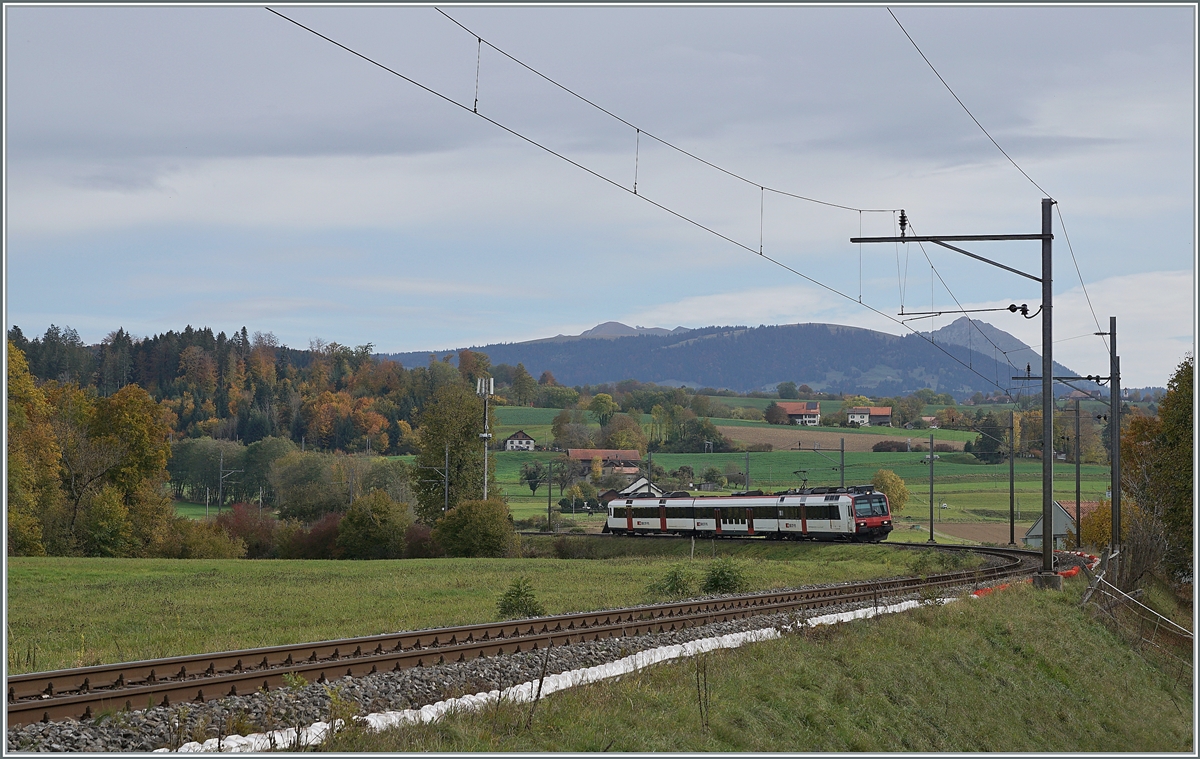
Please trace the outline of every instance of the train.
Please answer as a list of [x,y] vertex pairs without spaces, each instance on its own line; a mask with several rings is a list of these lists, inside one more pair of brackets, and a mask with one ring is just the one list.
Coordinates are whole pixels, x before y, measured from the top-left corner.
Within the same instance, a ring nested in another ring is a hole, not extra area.
[[604,532],[620,535],[670,534],[709,537],[738,537],[759,536],[771,539],[862,542],[881,542],[894,528],[887,496],[869,484],[845,487],[819,487],[764,493],[760,490],[738,493],[728,496],[695,496],[683,491],[668,493],[658,497],[639,494],[618,497],[609,502]]

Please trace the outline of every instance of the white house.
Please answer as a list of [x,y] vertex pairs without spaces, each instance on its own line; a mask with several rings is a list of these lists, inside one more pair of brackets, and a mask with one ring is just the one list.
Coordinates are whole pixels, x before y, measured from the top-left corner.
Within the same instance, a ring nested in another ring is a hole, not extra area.
[[848,423],[856,423],[861,427],[874,426],[891,426],[892,407],[853,407],[847,411]]
[[521,429],[504,440],[504,450],[508,451],[521,450],[531,451],[534,450],[535,440]]
[[790,424],[808,426],[820,426],[820,407],[819,402],[813,401],[785,402],[781,401],[776,403],[787,414]]

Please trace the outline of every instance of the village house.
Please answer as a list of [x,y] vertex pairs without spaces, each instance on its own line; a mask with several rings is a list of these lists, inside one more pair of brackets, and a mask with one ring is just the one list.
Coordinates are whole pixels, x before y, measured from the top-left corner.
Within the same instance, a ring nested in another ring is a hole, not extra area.
[[530,451],[534,450],[536,440],[522,430],[518,431],[504,440],[504,450],[507,451],[521,450]]
[[891,426],[892,407],[853,407],[847,411],[848,423],[857,423],[861,427],[876,426]]
[[[1063,549],[1074,544],[1075,524],[1075,500],[1057,501],[1053,502],[1052,516],[1053,514],[1052,531],[1055,549]],[[1022,540],[1027,547],[1041,548],[1043,534],[1042,519],[1040,515],[1026,533]],[[1080,519],[1085,518],[1093,511],[1101,507],[1102,501],[1080,501]]]
[[776,404],[787,414],[790,424],[808,426],[820,426],[820,403],[815,401],[780,401]]

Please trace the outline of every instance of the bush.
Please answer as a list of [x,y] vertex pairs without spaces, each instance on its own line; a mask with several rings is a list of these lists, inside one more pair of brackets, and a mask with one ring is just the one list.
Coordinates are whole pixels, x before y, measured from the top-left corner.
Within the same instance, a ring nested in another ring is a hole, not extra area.
[[514,549],[516,536],[511,518],[506,504],[499,500],[484,500],[462,501],[439,520],[432,531],[432,536],[446,551],[448,555],[460,557],[505,557]]
[[231,539],[240,539],[246,544],[246,557],[251,559],[270,558],[276,554],[276,539],[279,522],[270,512],[261,512],[258,507],[243,503],[235,503],[230,511],[219,514],[215,521]]
[[647,589],[650,594],[658,597],[673,598],[684,598],[693,594],[695,586],[695,577],[690,567],[682,564],[673,564],[663,577],[651,583]]
[[246,544],[239,538],[232,538],[215,523],[194,521],[181,517],[173,518],[152,551],[152,555],[165,558],[188,559],[214,559],[243,558],[246,553]]
[[397,503],[383,490],[374,490],[367,495],[355,500],[339,524],[337,542],[344,558],[353,559],[391,559],[403,557],[405,549],[404,536],[411,522],[406,505]]
[[748,585],[741,568],[732,558],[726,557],[711,561],[705,575],[701,587],[701,592],[707,594],[737,593],[746,590]]
[[877,452],[906,452],[908,449],[907,443],[903,441],[891,440],[884,440],[878,442],[872,446],[872,451]]
[[530,581],[522,575],[512,581],[497,603],[497,613],[503,619],[511,619],[535,617],[546,615],[545,608],[536,598]]
[[299,559],[336,559],[341,557],[341,550],[337,543],[338,528],[343,515],[336,513],[327,513],[317,522],[309,526],[303,526],[294,522],[287,523],[281,531],[277,544],[280,558]]
[[405,558],[436,558],[446,555],[440,545],[433,539],[431,528],[418,522],[412,522],[405,531]]

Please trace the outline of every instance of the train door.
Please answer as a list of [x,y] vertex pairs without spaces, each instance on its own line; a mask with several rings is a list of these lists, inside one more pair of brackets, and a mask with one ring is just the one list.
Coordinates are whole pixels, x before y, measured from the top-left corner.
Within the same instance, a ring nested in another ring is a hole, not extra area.
[[717,534],[722,534],[722,529],[723,521],[720,508],[714,508],[714,516],[715,530]]
[[754,534],[754,507],[747,507],[745,510],[746,516],[747,532],[750,536]]
[[667,532],[666,499],[660,499],[658,508],[660,524],[660,528],[662,532]]
[[633,532],[633,515],[632,500],[627,500],[626,503],[625,510],[627,529],[631,535]]

